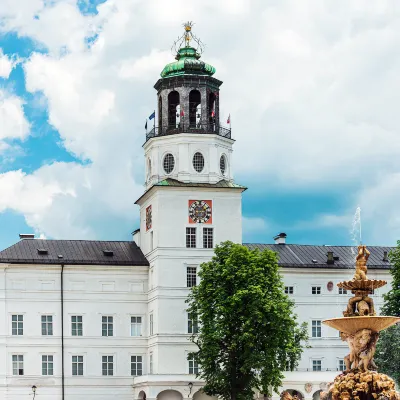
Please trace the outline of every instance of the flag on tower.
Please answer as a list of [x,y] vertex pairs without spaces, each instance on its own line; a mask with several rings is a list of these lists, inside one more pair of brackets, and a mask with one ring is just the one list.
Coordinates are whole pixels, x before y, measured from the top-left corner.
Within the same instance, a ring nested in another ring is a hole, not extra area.
[[155,118],[155,111],[153,111],[153,113],[149,116],[149,120],[151,120]]
[[184,112],[183,108],[181,108],[180,115],[180,117],[184,117]]
[[227,124],[230,124],[230,113],[227,120]]
[[211,117],[215,117],[215,112],[216,111],[212,110],[211,115]]

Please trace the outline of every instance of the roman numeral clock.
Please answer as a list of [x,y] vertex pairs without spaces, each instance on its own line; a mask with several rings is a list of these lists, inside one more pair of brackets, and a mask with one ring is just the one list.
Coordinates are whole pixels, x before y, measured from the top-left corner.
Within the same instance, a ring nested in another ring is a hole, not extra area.
[[212,224],[212,200],[189,200],[188,210],[189,214],[189,223],[197,223]]

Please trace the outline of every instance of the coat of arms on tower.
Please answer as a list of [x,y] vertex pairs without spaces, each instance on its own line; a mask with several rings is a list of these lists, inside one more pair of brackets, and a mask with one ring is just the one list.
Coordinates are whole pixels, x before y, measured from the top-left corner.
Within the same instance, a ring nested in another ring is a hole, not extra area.
[[152,227],[152,207],[150,204],[146,209],[146,231],[150,230]]
[[212,200],[189,200],[189,223],[199,223],[212,224]]

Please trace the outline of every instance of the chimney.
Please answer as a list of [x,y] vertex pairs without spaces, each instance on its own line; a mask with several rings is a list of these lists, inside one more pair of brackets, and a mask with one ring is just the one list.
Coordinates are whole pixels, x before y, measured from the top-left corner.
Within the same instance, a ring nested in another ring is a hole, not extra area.
[[20,239],[33,239],[35,238],[35,234],[19,234]]
[[384,251],[383,256],[383,260],[384,262],[388,262],[389,261],[388,256],[388,252],[386,251]]
[[334,255],[333,251],[328,251],[327,254],[327,264],[334,264],[334,257],[333,253]]
[[278,235],[274,237],[275,244],[286,244],[286,237],[287,237],[286,233],[279,233]]

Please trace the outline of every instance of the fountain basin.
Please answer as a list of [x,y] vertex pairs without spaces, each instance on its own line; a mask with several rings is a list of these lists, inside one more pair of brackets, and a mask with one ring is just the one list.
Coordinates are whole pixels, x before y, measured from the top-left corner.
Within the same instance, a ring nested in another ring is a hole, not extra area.
[[368,290],[377,289],[387,284],[387,282],[383,280],[372,280],[366,279],[368,280],[356,280],[344,281],[337,284],[338,287],[348,290]]
[[362,329],[369,329],[374,332],[378,332],[383,330],[399,322],[400,322],[400,318],[396,317],[386,316],[357,316],[353,317],[346,317],[329,319],[323,321],[323,323],[333,328],[345,333],[349,334],[353,334],[357,332]]

